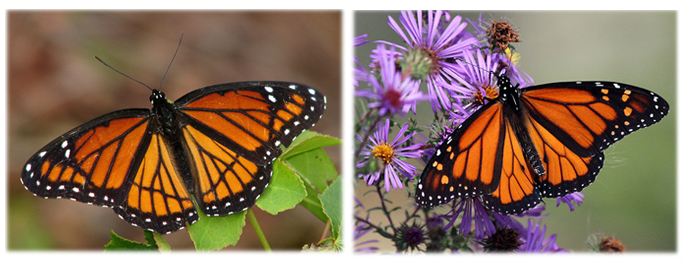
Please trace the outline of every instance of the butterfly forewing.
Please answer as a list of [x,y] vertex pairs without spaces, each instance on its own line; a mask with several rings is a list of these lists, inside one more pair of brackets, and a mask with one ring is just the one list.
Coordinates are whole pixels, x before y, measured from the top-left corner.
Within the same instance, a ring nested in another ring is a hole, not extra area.
[[636,130],[653,124],[661,120],[668,113],[669,107],[667,102],[659,96],[647,90],[624,84],[609,82],[563,82],[524,88],[522,100],[526,104],[525,110],[529,111],[529,116],[538,122],[548,130],[559,140],[566,144],[575,153],[582,156],[591,156],[604,150],[610,145]]
[[134,158],[121,158],[127,156],[136,156],[146,138],[146,132],[150,110],[140,110],[126,110],[115,112],[102,116],[72,130],[59,137],[44,147],[31,157],[22,171],[21,181],[27,189],[36,195],[47,198],[67,198],[86,203],[111,207],[119,205],[123,197],[122,190],[128,188],[131,178],[131,169],[134,164]]
[[[503,163],[495,160],[501,159],[503,152],[498,149],[504,142],[505,131],[502,104],[496,102],[486,106],[473,115],[437,147],[421,175],[416,194],[417,203],[424,207],[431,207],[446,203],[454,199],[484,195],[494,192],[499,182],[500,170]],[[481,163],[486,165],[476,165]]]
[[289,145],[295,137],[304,130],[312,127],[320,118],[325,108],[325,99],[323,95],[314,89],[300,84],[281,82],[238,82],[211,86],[194,91],[174,102],[186,116],[188,123],[211,138],[231,149],[237,149],[238,153],[253,162],[260,164],[268,164],[281,153],[279,145]]

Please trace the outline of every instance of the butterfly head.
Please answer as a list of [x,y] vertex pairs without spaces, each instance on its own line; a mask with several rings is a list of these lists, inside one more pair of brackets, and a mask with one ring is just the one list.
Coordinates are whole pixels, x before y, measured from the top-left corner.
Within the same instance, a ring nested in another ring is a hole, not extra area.
[[150,97],[150,100],[151,104],[156,105],[162,103],[167,103],[168,101],[166,98],[165,94],[161,91],[156,89],[153,89],[152,94]]

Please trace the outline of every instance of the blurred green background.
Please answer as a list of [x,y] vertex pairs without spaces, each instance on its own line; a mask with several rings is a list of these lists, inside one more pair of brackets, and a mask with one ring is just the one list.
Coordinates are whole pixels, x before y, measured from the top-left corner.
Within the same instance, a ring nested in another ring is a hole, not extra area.
[[[155,88],[159,86],[162,76],[172,57],[182,32],[184,36],[178,54],[161,86],[169,99],[174,100],[191,91],[209,85],[231,82],[257,80],[278,80],[302,83],[317,89],[328,97],[328,107],[314,131],[340,137],[341,34],[341,15],[339,11],[303,12],[150,12],[146,11],[122,12],[60,11],[48,12],[9,11],[7,15],[8,71],[8,190],[7,247],[11,250],[56,249],[101,249],[110,240],[110,229],[128,239],[143,241],[142,230],[120,219],[113,210],[66,200],[45,200],[34,196],[20,184],[20,171],[29,157],[46,144],[72,128],[111,111],[128,108],[151,108],[148,89],[102,65],[93,56],[99,57],[117,69]],[[295,209],[272,216],[259,209],[253,209],[272,248],[277,250],[300,249],[302,245],[318,241],[325,224],[299,206]],[[186,231],[182,230],[165,236],[173,250],[192,249],[193,245]],[[228,249],[262,249],[252,227],[246,225],[238,245]],[[327,151],[339,170],[341,157],[339,147],[327,147]]]
[[[571,251],[585,251],[587,238],[595,233],[618,238],[630,251],[659,252],[672,252],[677,250],[677,165],[676,161],[677,79],[677,12],[590,12],[524,11],[520,12],[482,12],[485,20],[509,20],[519,34],[521,42],[515,45],[521,57],[518,66],[535,80],[535,84],[566,81],[587,80],[616,81],[649,89],[663,96],[671,106],[669,115],[659,123],[631,134],[605,151],[605,164],[594,183],[582,191],[585,196],[584,203],[571,213],[566,204],[555,208],[555,199],[546,199],[547,217],[540,221],[547,226],[547,235],[557,234],[557,245]],[[374,40],[385,40],[404,45],[404,41],[387,25],[388,15],[398,19],[399,12],[379,12],[355,11],[355,35],[368,34],[369,43],[355,49],[355,54],[363,65],[369,65],[369,54],[375,46]],[[379,204],[374,195],[362,195],[371,189],[359,180],[356,185],[356,196],[369,208]],[[391,193],[396,205],[411,208],[414,201],[407,198],[406,192]],[[429,103],[418,106],[417,116],[431,116]],[[474,20],[478,18],[479,12],[450,12]],[[383,240],[378,246],[384,251],[393,251],[392,243]],[[404,215],[401,210],[393,214],[399,221]],[[362,240],[376,238],[377,234],[368,234]],[[408,119],[397,117],[398,122]],[[473,32],[474,28],[468,25],[468,29]],[[418,167],[423,168],[424,164],[418,163]]]

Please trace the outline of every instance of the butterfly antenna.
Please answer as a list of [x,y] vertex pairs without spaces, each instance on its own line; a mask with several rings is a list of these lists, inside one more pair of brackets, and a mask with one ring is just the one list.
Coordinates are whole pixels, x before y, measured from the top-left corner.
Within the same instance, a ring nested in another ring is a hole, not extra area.
[[159,84],[159,90],[161,89],[163,80],[164,80],[175,58],[177,53],[178,53],[179,48],[181,45],[183,37],[184,34],[182,33],[179,40],[178,44],[171,60],[163,75],[163,76]]
[[95,56],[96,59],[103,64],[109,68],[122,75],[138,83],[143,85],[149,89],[152,90],[154,89],[151,88],[146,84],[136,79],[135,79],[120,71],[111,66],[102,60],[97,56]]
[[475,67],[480,70],[485,71],[490,73],[496,77],[498,77],[499,76],[497,72],[491,71],[487,69],[485,69],[467,61],[464,59],[459,57],[454,59],[457,61],[459,61],[468,65],[474,66]]

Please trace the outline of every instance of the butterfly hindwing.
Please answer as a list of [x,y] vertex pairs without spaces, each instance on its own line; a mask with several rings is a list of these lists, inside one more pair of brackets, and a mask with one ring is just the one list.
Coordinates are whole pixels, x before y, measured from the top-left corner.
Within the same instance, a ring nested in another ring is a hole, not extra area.
[[503,140],[502,147],[502,158],[495,161],[502,163],[498,186],[495,191],[488,195],[483,196],[483,200],[485,204],[489,209],[505,214],[518,214],[535,206],[540,202],[541,196],[535,185],[536,174],[526,158],[514,127],[509,122],[505,122],[506,131],[501,140]]
[[180,173],[183,169],[176,168],[174,150],[163,140],[163,135],[153,132],[142,154],[138,165],[134,167],[135,174],[131,181],[131,185],[124,200],[120,206],[115,207],[115,211],[123,219],[136,226],[163,234],[167,234],[185,228],[187,223],[191,225],[198,220],[198,215],[191,197]]
[[186,142],[190,150],[195,170],[197,184],[195,197],[203,212],[208,215],[219,216],[243,211],[252,206],[267,186],[270,181],[272,173],[272,165],[259,165],[248,160],[234,151],[208,137],[191,126],[184,127]]
[[582,156],[577,154],[570,148],[566,145],[572,145],[558,139],[548,130],[538,122],[531,119],[528,125],[528,131],[540,157],[542,163],[546,171],[545,175],[535,177],[539,184],[539,189],[543,197],[558,197],[571,193],[580,191],[593,182],[603,165],[604,157],[603,152],[597,152],[593,155],[586,155]]

